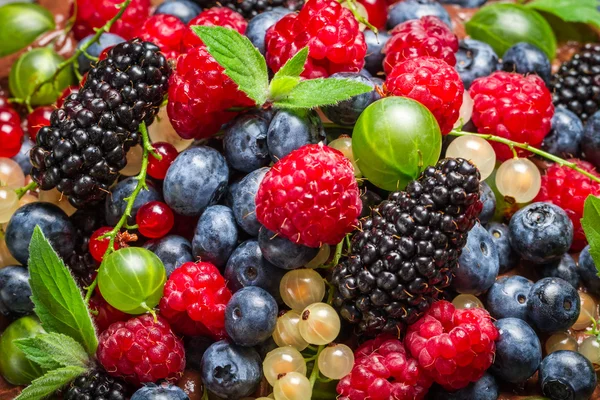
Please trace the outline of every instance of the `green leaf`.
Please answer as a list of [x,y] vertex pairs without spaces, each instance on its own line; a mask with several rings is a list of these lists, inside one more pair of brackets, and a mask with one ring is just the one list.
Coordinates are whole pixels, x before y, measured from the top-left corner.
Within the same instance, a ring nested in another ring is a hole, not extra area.
[[274,76],[269,87],[269,98],[276,101],[287,95],[297,86],[300,81],[300,76],[304,70],[304,66],[306,62],[309,52],[308,47],[304,47],[290,59],[283,66]]
[[273,103],[274,107],[285,108],[297,108],[306,109],[335,104],[341,101],[346,100],[354,96],[373,91],[372,87],[366,84],[347,79],[339,78],[330,78],[324,79],[320,78],[318,79],[306,80],[299,82],[297,86],[284,98]]
[[55,393],[59,389],[63,387],[88,370],[85,368],[72,366],[52,370],[41,377],[36,379],[28,386],[13,400],[39,400]]
[[85,368],[90,364],[90,359],[84,348],[76,341],[72,337],[57,333],[48,333],[46,334],[40,334],[33,337],[16,340],[15,345],[24,352],[27,358],[37,363],[43,368],[52,369],[69,366],[76,366]]
[[570,22],[565,21],[554,15],[543,11],[538,12],[545,18],[552,28],[558,42],[576,41],[582,43],[598,41],[598,34],[591,25],[588,25],[584,23]]
[[44,236],[40,228],[36,226],[30,244],[30,257],[29,262],[30,282],[32,290],[32,300],[35,306],[35,312],[38,316],[44,329],[49,332],[61,333],[71,337],[83,345],[89,355],[94,355],[98,345],[95,329],[90,315],[81,293],[69,271]]
[[584,206],[584,213],[581,222],[590,247],[590,254],[600,274],[600,198],[590,195],[586,199]]
[[568,22],[579,22],[593,25],[594,26],[600,28],[600,13],[598,0],[578,0],[575,2],[572,0],[534,0],[526,4],[526,7],[550,13]]
[[286,96],[297,86],[300,81],[300,77],[284,76],[272,80],[270,86],[270,93],[269,98],[276,101]]
[[239,89],[245,93],[261,107],[267,99],[269,83],[266,62],[264,58],[252,44],[248,38],[231,29],[214,26],[193,26],[192,30],[201,38],[210,53],[221,66],[225,69],[225,73],[238,85]]
[[532,9],[515,4],[501,3],[494,3],[480,9],[466,24],[467,33],[474,39],[488,43],[500,57],[512,46],[519,42],[526,42],[535,45],[545,52],[551,60],[555,58],[556,52],[556,39],[548,22],[538,13]]

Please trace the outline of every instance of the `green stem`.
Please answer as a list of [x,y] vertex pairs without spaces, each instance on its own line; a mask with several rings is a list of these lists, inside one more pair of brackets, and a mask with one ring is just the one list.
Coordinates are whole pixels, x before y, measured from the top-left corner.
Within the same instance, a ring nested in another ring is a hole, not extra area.
[[32,181],[27,185],[18,189],[15,190],[16,193],[19,199],[21,199],[27,192],[31,190],[35,190],[38,186],[36,182]]
[[505,138],[489,134],[478,134],[456,130],[452,130],[449,134],[455,136],[474,136],[482,138],[488,141],[490,141],[504,144],[510,147],[514,150],[515,147],[525,150],[554,162],[558,164],[572,169],[596,182],[600,183],[600,177],[593,174],[578,167],[576,163],[565,160],[557,156],[531,146],[526,143],[515,142]]
[[358,22],[363,24],[371,30],[376,34],[378,34],[378,29],[374,26],[363,16],[359,13],[358,8],[356,5],[356,1],[354,0],[341,0],[340,3],[342,4],[347,3],[349,7],[348,7]]
[[318,349],[317,353],[315,356],[315,360],[313,364],[313,368],[310,375],[309,379],[310,385],[311,383],[311,388],[313,388],[316,382],[320,372],[318,364],[318,358],[321,352],[325,349],[326,345],[320,345]]

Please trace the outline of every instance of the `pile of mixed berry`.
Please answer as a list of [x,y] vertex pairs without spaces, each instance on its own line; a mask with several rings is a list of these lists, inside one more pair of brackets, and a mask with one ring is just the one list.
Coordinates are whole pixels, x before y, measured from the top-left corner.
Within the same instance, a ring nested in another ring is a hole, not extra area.
[[39,1],[0,0],[0,399],[141,400],[273,399],[278,400],[600,400],[597,373],[600,369],[600,173],[600,15],[595,1],[391,0],[101,0]]

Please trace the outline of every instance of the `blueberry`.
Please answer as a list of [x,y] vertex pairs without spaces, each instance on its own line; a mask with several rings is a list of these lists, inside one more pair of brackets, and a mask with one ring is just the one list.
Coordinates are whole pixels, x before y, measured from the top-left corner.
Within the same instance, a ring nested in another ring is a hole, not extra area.
[[[100,55],[106,48],[114,46],[125,41],[122,37],[112,33],[102,33],[98,41],[89,46],[85,53],[93,57],[99,57]],[[77,59],[79,73],[83,75],[92,68],[92,61],[84,54],[80,54]],[[88,35],[77,44],[77,49],[79,49],[91,40],[94,35]]]
[[533,284],[530,280],[520,276],[511,276],[498,279],[492,286],[488,292],[487,297],[487,309],[492,317],[496,319],[507,318],[518,318],[526,321],[527,307],[527,299]]
[[18,163],[22,170],[25,175],[29,175],[32,169],[32,165],[30,159],[30,152],[34,145],[36,144],[27,138],[25,138],[19,151],[12,159]]
[[[127,204],[127,198],[132,194],[139,181],[134,177],[130,177],[125,179],[117,184],[111,191],[110,195],[106,197],[105,204],[106,222],[111,226],[116,225],[125,211]],[[148,190],[142,189],[134,201],[133,207],[131,211],[131,216],[127,218],[127,222],[131,225],[135,224],[136,216],[140,207],[149,202],[154,201],[163,201],[163,196],[160,194],[151,181],[147,181]]]
[[539,266],[540,273],[544,277],[555,277],[560,278],[566,281],[576,289],[579,287],[579,274],[577,268],[577,264],[571,255],[566,253],[558,260]]
[[167,0],[156,8],[154,14],[166,14],[174,16],[181,20],[186,25],[202,11],[202,8],[197,4],[189,0]]
[[269,169],[265,167],[252,172],[247,175],[231,190],[232,208],[236,222],[244,231],[253,236],[258,236],[261,225],[258,221],[256,215],[256,208],[255,199],[259,186]]
[[442,20],[447,25],[451,27],[452,23],[449,15],[445,8],[437,1],[433,0],[407,0],[393,4],[388,11],[387,28],[391,29],[404,22],[410,20],[419,19],[425,16],[435,16]]
[[0,314],[11,317],[20,317],[32,313],[34,306],[30,298],[32,293],[29,281],[29,273],[27,269],[21,266],[7,266],[0,269]]
[[502,70],[510,72],[514,72],[525,75],[530,74],[538,74],[548,85],[551,75],[551,66],[550,61],[545,53],[538,47],[526,42],[520,42],[509,48],[504,54],[502,58]]
[[314,258],[320,250],[317,248],[312,248],[297,244],[292,242],[270,230],[264,227],[261,227],[258,238],[258,242],[264,258],[276,266],[285,269],[295,269],[303,266]]
[[554,115],[552,119],[552,126],[551,130],[545,138],[542,144],[542,149],[552,154],[565,158],[579,158],[581,155],[581,147],[584,134],[584,127],[580,118],[573,112],[565,108],[557,107]]
[[188,396],[180,387],[164,382],[160,384],[160,386],[153,383],[146,384],[132,395],[131,400],[189,400]]
[[364,33],[365,41],[367,45],[367,54],[365,58],[365,69],[374,76],[376,76],[383,71],[383,62],[385,55],[382,51],[386,43],[392,37],[386,31],[380,31],[376,34],[370,30],[365,30]]
[[362,203],[362,209],[360,217],[362,218],[370,215],[373,208],[380,204],[383,200],[381,196],[380,196],[375,192],[371,190],[367,190],[365,189],[361,194],[360,198]]
[[486,43],[472,39],[465,39],[460,41],[459,45],[459,49],[456,55],[457,62],[455,67],[463,82],[465,89],[469,88],[474,80],[480,77],[484,77],[489,75],[496,70],[498,62],[498,57],[491,46]]
[[203,356],[206,351],[214,341],[211,338],[203,336],[185,336],[184,341],[186,360],[186,369],[192,369],[196,370],[201,371],[202,365],[201,361]]
[[576,352],[567,350],[561,350],[549,354],[542,362],[540,366],[539,381],[543,394],[551,400],[586,400],[590,399],[596,387],[597,381],[597,376],[591,362],[584,356]]
[[585,160],[593,164],[596,168],[600,168],[600,136],[596,133],[600,131],[600,110],[591,116],[587,121],[584,128],[584,132],[582,142],[581,141],[583,155]]
[[552,277],[550,278],[544,278],[535,283],[531,289],[527,303],[527,320],[538,330],[545,333],[551,333],[568,329],[577,321],[580,313],[580,299],[577,289],[562,279]]
[[511,247],[524,259],[539,264],[558,259],[569,250],[573,239],[573,224],[564,210],[553,204],[542,202],[537,202],[520,209],[511,219],[509,225]]
[[236,399],[248,396],[256,390],[262,378],[262,361],[259,354],[252,348],[238,346],[227,341],[220,341],[213,344],[207,349],[202,358],[202,370],[201,368],[202,381],[210,392],[221,398],[228,399]]
[[462,7],[469,8],[477,8],[481,6],[487,2],[487,0],[441,0],[439,1],[443,4],[453,4],[458,5]]
[[54,204],[43,202],[37,202],[24,205],[17,209],[9,221],[5,233],[5,238],[8,249],[14,258],[23,265],[27,265],[29,257],[29,246],[34,229],[37,224],[56,252],[63,258],[71,255],[74,249],[76,230],[68,217],[63,210]]
[[481,181],[480,188],[480,199],[483,204],[483,208],[479,216],[480,223],[484,225],[488,223],[493,217],[495,213],[496,209],[496,197],[493,191],[487,183]]
[[375,89],[375,84],[372,79],[366,77],[358,73],[344,72],[332,74],[330,78],[344,79],[361,83],[371,86],[373,90],[340,102],[334,105],[326,106],[321,108],[324,114],[334,123],[341,125],[353,126],[365,108],[381,97]]
[[519,383],[524,382],[532,376],[537,370],[542,359],[542,351],[540,342],[534,330],[523,320],[516,318],[506,318],[496,321],[495,325],[498,330],[499,334],[496,344],[496,350],[494,362],[489,371],[498,378],[510,383]]
[[267,132],[270,121],[261,113],[247,113],[237,117],[231,123],[226,126],[223,142],[225,158],[231,167],[239,171],[246,172],[250,172],[262,167],[267,166],[271,161],[267,145]]
[[320,118],[314,110],[290,110],[282,109],[277,111],[270,123],[267,135],[267,144],[271,157],[272,161],[276,162],[291,152],[307,144],[313,144],[325,141],[326,137],[322,125]]
[[266,54],[265,39],[266,31],[272,26],[291,11],[283,8],[274,8],[273,10],[262,13],[254,17],[249,22],[245,34],[250,40],[254,46],[258,49],[263,56]]
[[591,246],[587,245],[580,254],[578,262],[577,270],[582,282],[588,290],[597,295],[600,295],[600,278],[598,275],[598,271],[592,258],[590,254],[590,247]]
[[519,258],[515,251],[512,248],[511,243],[510,245],[509,229],[507,225],[495,222],[491,222],[488,226],[488,232],[492,235],[492,239],[496,245],[499,257],[499,273],[502,274],[516,267],[518,262]]
[[151,251],[163,262],[168,276],[176,269],[184,263],[189,262],[193,262],[194,258],[192,254],[192,245],[186,238],[176,235],[168,235],[159,239],[151,240],[145,243],[143,247]]
[[458,266],[454,272],[454,277],[452,283],[454,289],[460,293],[479,294],[490,288],[498,275],[499,267],[499,261],[498,252],[490,233],[478,223],[477,223],[468,234],[467,243],[463,249],[458,261]]
[[186,216],[199,216],[206,207],[217,203],[226,190],[229,176],[229,169],[224,157],[215,149],[203,146],[188,149],[179,154],[168,170],[164,181],[163,190],[165,194],[165,200],[174,212]]
[[494,376],[486,372],[478,381],[470,384],[466,387],[457,391],[452,392],[448,392],[438,386],[433,389],[430,396],[431,400],[497,400],[499,395],[499,387]]
[[212,263],[219,268],[224,267],[236,246],[238,238],[238,233],[234,215],[231,209],[222,205],[217,205],[206,208],[198,221],[192,243],[192,251],[194,257]]
[[252,286],[247,286],[234,293],[227,305],[225,311],[225,326],[228,336],[237,344],[243,346],[254,346],[268,339],[272,334],[275,328],[278,312],[277,302],[269,293],[260,287]]

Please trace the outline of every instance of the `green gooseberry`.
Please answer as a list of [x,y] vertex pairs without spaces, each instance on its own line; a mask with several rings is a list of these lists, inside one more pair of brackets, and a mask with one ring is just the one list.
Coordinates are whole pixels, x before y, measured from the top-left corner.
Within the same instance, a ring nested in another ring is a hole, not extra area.
[[437,162],[441,153],[442,137],[439,126],[435,118],[427,108],[417,101],[403,97],[387,97],[374,102],[363,111],[354,127],[352,138],[354,158],[364,177],[376,186],[388,191],[402,190],[412,180],[416,179],[424,168]]
[[166,270],[161,260],[153,253],[147,249],[136,247],[126,247],[113,252],[103,260],[98,273],[98,283],[100,291],[108,303],[117,309],[129,314],[142,314],[157,306],[162,296],[164,285],[166,281]]
[[54,17],[51,12],[39,5],[22,2],[7,4],[0,0],[0,44],[0,57],[12,54],[24,48],[34,42],[39,35],[45,32],[55,29],[55,24]]
[[14,340],[32,337],[45,332],[37,318],[30,316],[25,316],[11,323],[2,334],[0,337],[0,374],[8,382],[14,385],[28,385],[33,380],[43,375],[45,372],[39,365],[28,359],[25,355],[14,343]]

